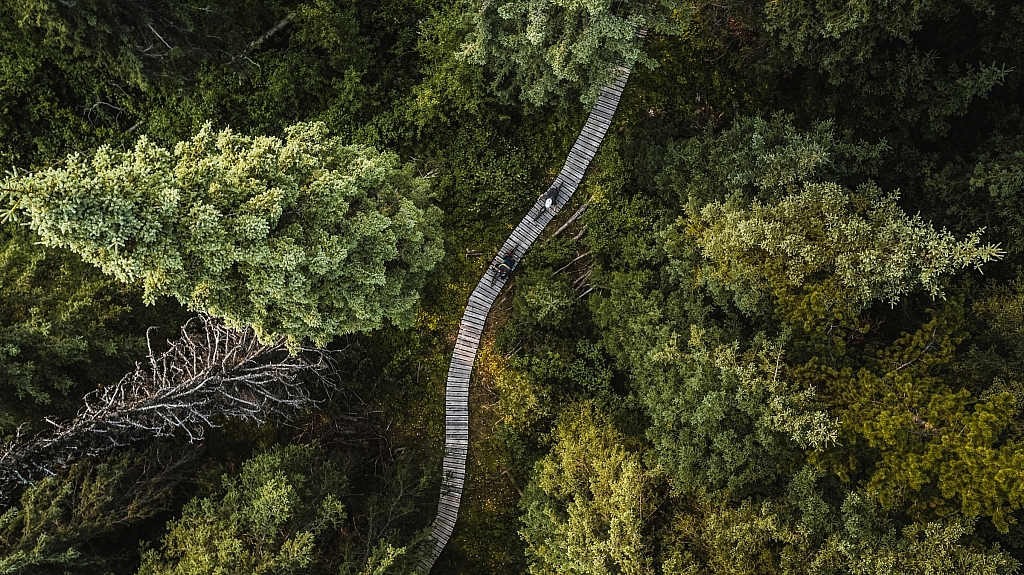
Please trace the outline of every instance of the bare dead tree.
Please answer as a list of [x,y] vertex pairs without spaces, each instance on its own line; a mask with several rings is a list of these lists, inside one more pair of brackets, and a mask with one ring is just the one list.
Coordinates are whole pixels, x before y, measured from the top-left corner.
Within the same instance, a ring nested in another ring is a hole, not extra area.
[[[136,369],[115,385],[101,388],[86,395],[84,407],[73,420],[61,423],[46,420],[54,427],[31,438],[22,437],[19,431],[14,440],[0,447],[0,497],[9,496],[13,490],[79,460],[150,437],[182,433],[192,442],[202,439],[206,426],[215,426],[213,419],[220,415],[263,424],[269,419],[290,420],[296,411],[315,403],[302,376],[309,373],[324,381],[323,373],[330,360],[322,353],[310,350],[295,355],[289,354],[283,339],[272,345],[262,345],[251,329],[237,331],[226,328],[220,321],[204,315],[189,321],[181,328],[182,338],[169,343],[169,349],[157,356],[149,345],[149,366],[136,364]],[[315,363],[306,358],[314,355]]]

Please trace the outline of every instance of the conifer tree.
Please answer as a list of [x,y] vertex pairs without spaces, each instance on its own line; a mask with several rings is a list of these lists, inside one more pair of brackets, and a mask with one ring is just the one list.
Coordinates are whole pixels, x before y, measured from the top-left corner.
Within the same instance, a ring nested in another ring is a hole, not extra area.
[[657,63],[643,52],[638,32],[643,29],[664,34],[681,34],[689,20],[690,8],[677,0],[614,2],[609,0],[581,3],[552,0],[485,0],[473,17],[475,27],[461,53],[472,63],[486,64],[495,76],[493,87],[505,98],[517,93],[523,100],[539,106],[556,97],[563,97],[571,90],[581,91],[581,100],[588,102],[596,100],[599,90],[618,74],[617,66],[631,67],[638,62],[652,69]]
[[124,153],[102,146],[93,155],[70,155],[62,164],[36,173],[8,179],[3,185],[12,201],[12,216],[25,219],[47,245],[67,248],[123,282],[141,282],[147,303],[162,295],[172,295],[191,308],[224,318],[231,327],[252,326],[264,342],[285,334],[293,347],[306,338],[322,345],[341,334],[377,328],[386,320],[409,326],[425,275],[443,257],[438,208],[428,206],[427,185],[393,155],[361,146],[348,146],[327,134],[323,124],[298,124],[287,129],[286,139],[241,136],[227,129],[216,133],[208,124],[191,140],[179,143],[172,152],[140,137],[134,149]]
[[600,575],[610,573],[637,575],[652,574],[651,558],[644,536],[644,519],[653,509],[653,498],[647,473],[638,454],[629,450],[621,433],[616,430],[607,416],[589,402],[566,410],[554,433],[555,444],[550,454],[537,463],[536,478],[528,487],[522,501],[524,526],[520,532],[527,544],[527,555],[531,561],[530,574],[564,573]]

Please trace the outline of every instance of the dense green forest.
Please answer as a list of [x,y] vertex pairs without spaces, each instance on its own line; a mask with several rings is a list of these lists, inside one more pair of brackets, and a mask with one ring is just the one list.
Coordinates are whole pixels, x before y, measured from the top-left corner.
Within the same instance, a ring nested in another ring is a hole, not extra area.
[[468,477],[456,532],[431,572],[459,574],[999,574],[1019,572],[1024,552],[1024,6],[1015,0],[729,0],[706,2],[616,0],[7,0],[0,3],[0,283],[0,572],[14,574],[411,573],[438,502],[443,451],[445,374],[466,298],[506,236],[557,174],[599,91],[624,63],[633,70],[614,121],[581,188],[525,258],[492,311],[473,375]]

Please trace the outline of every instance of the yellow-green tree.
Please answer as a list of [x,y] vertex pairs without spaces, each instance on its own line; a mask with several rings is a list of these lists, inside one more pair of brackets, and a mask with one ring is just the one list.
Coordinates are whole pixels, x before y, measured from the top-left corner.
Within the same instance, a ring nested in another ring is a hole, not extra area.
[[627,447],[625,439],[615,428],[607,416],[591,404],[587,403],[567,410],[556,426],[552,452],[537,464],[535,478],[528,487],[522,501],[524,525],[520,532],[526,541],[531,573],[538,575],[565,573],[596,575],[619,573],[634,575],[653,574],[652,562],[644,535],[644,519],[655,507],[647,473],[638,454]]
[[316,541],[318,535],[339,525],[346,515],[339,499],[346,489],[346,480],[330,464],[316,461],[319,452],[311,447],[287,446],[259,454],[246,462],[239,477],[224,477],[220,491],[211,497],[193,499],[185,506],[179,519],[170,521],[159,549],[151,549],[144,554],[139,575],[162,575],[199,573],[250,574],[308,573],[319,557]]

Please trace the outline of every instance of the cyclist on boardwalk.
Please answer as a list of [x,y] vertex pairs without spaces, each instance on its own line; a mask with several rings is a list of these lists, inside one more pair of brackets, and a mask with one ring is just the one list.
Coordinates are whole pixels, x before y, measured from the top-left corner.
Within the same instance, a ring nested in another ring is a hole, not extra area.
[[496,265],[491,264],[495,274],[495,279],[507,280],[510,275],[517,265],[517,261],[515,257],[515,252],[517,248],[513,248],[504,255],[502,262]]

